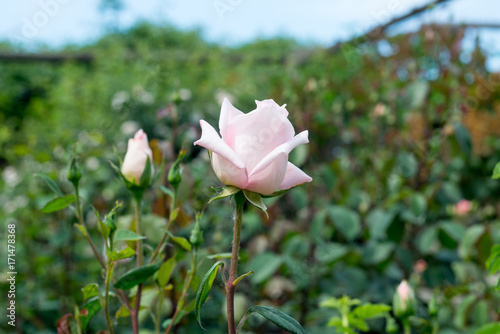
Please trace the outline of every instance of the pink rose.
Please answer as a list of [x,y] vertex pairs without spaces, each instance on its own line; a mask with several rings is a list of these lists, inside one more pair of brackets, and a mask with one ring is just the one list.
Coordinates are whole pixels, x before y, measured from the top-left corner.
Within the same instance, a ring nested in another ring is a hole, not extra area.
[[147,136],[141,128],[135,133],[134,138],[129,139],[127,151],[122,165],[120,170],[127,180],[138,185],[141,177],[146,165],[147,160],[148,156],[152,165],[152,151],[149,146]]
[[277,190],[284,190],[313,180],[307,174],[288,161],[288,154],[298,145],[308,143],[308,131],[304,131],[295,136],[294,128],[288,119],[288,112],[284,106],[280,106],[272,100],[256,101],[257,108],[246,115],[234,107],[224,98],[219,121],[219,128],[222,139],[214,128],[204,120],[200,121],[203,136],[193,144],[207,148],[211,153],[211,160],[213,168],[218,178],[225,184],[248,190],[265,195],[271,194]]
[[472,208],[472,205],[470,201],[463,199],[456,203],[453,210],[456,215],[461,216],[468,214]]

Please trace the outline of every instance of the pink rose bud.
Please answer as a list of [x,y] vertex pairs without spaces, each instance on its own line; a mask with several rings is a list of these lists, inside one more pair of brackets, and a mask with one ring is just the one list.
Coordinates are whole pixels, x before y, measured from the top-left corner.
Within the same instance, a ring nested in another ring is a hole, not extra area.
[[453,209],[454,213],[459,216],[463,216],[469,213],[472,208],[472,205],[470,201],[463,199],[456,203]]
[[416,305],[415,296],[413,290],[405,279],[399,285],[395,294],[394,299],[393,307],[395,314],[398,318],[406,317],[414,314]]
[[144,171],[147,161],[148,157],[152,166],[152,151],[149,146],[147,136],[141,128],[135,133],[134,138],[129,139],[127,151],[122,165],[120,170],[127,180],[135,184],[139,184],[141,176]]
[[288,113],[284,106],[280,106],[272,100],[256,101],[257,108],[251,112],[245,114],[232,106],[228,99],[223,100],[219,122],[220,136],[212,126],[205,121],[201,119],[202,137],[193,144],[203,146],[211,152],[211,160],[213,168],[219,180],[225,184],[248,190],[265,195],[271,194],[277,190],[285,190],[313,180],[307,174],[288,161],[288,155],[298,145],[308,143],[308,131],[304,131],[296,135],[293,126],[287,117]]

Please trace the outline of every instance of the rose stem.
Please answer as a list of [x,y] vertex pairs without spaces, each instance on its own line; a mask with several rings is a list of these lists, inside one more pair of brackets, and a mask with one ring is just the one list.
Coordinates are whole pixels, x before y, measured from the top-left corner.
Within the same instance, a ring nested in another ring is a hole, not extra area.
[[177,205],[177,195],[178,191],[177,187],[174,187],[174,190],[172,200],[170,207],[169,219],[164,233],[162,238],[160,242],[153,253],[149,261],[148,260],[148,264],[152,264],[152,263],[158,254],[166,240],[167,240],[168,232],[173,221],[173,213]]
[[[140,303],[142,291],[142,284],[139,284],[136,296],[134,308],[132,314],[131,314],[133,334],[138,334],[139,332],[138,314],[140,309]],[[138,194],[134,194],[135,223],[136,227],[136,233],[141,236],[141,213],[142,193]],[[136,243],[136,248],[137,268],[141,267],[143,262],[143,248],[142,239],[138,239]]]
[[192,280],[196,271],[197,253],[197,249],[194,249],[192,254],[191,263],[191,269],[185,282],[181,296],[177,305],[177,307],[170,324],[167,329],[166,328],[165,334],[169,334],[173,327],[175,323],[177,317],[179,313],[182,309],[184,305],[185,301],[185,299],[187,296],[189,287],[190,287]]
[[[100,255],[87,230],[85,222],[83,218],[82,210],[79,199],[79,189],[78,185],[75,186],[76,202],[76,215],[78,220],[80,224],[84,229],[86,237],[96,257],[104,270],[107,270],[107,267],[104,261]],[[124,290],[117,289],[122,300],[126,306],[129,311],[132,309],[130,304],[123,291]]]
[[238,192],[234,197],[235,204],[234,227],[234,234],[233,239],[230,272],[226,287],[227,295],[227,305],[228,327],[228,334],[236,334],[234,314],[234,298],[236,286],[234,283],[237,277],[237,269],[241,236],[242,216],[245,197],[242,191]]

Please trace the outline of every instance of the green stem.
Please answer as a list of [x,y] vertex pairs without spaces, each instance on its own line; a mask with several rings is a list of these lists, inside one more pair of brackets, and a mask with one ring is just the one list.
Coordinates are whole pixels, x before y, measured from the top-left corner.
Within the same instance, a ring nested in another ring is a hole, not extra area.
[[79,188],[77,184],[73,187],[75,188],[76,202],[76,215],[80,225],[82,226],[85,232],[86,237],[96,257],[100,263],[103,269],[106,269],[106,264],[102,257],[100,255],[98,251],[89,234],[84,220],[83,217],[82,209],[80,204],[79,193]]
[[406,319],[403,319],[402,324],[403,322],[404,334],[411,334],[411,328],[410,323],[408,318],[404,318]]
[[230,271],[228,281],[226,285],[227,297],[228,334],[236,334],[234,314],[234,298],[236,287],[234,282],[237,278],[237,269],[241,236],[243,206],[245,201],[245,197],[242,191],[238,192],[234,197],[235,204],[234,225],[234,231],[232,247],[232,251]]
[[439,329],[439,323],[437,317],[434,317],[432,320],[432,334],[437,334]]
[[[132,329],[134,334],[139,334],[139,329],[138,316],[140,308],[140,303],[142,292],[142,284],[139,284],[136,296],[133,312],[131,312],[132,325]],[[134,196],[135,221],[136,229],[136,233],[141,236],[141,212],[142,194]],[[143,263],[143,246],[142,241],[140,238],[136,243],[136,248],[137,268],[141,267]]]
[[195,249],[192,254],[191,263],[191,269],[185,282],[181,296],[179,299],[176,310],[169,325],[166,330],[165,334],[171,333],[170,332],[174,326],[177,317],[179,313],[182,309],[184,305],[186,297],[187,297],[189,286],[190,288],[191,283],[196,271],[197,255],[197,250]]
[[152,264],[152,263],[159,253],[167,239],[168,235],[168,232],[173,221],[173,213],[177,206],[177,201],[178,191],[177,187],[174,187],[174,189],[172,201],[170,206],[170,210],[169,219],[164,233],[162,238],[160,242],[153,253],[149,261],[148,260],[148,264]]
[[106,272],[105,285],[105,312],[106,320],[108,325],[109,333],[113,334],[113,325],[109,312],[109,287],[113,273],[113,268],[114,264],[111,260],[110,262],[109,260]]
[[160,333],[161,319],[161,308],[163,301],[163,289],[160,285],[159,288],[159,292],[157,304],[157,310],[155,326],[155,333],[158,334]]

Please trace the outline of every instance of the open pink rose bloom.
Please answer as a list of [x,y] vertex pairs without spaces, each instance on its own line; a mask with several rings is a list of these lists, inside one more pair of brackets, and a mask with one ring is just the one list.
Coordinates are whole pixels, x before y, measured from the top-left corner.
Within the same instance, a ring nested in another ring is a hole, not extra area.
[[308,131],[304,131],[296,135],[293,126],[287,117],[288,113],[284,106],[280,106],[272,100],[256,101],[257,105],[256,109],[246,114],[235,108],[226,98],[222,105],[219,123],[220,136],[212,126],[204,120],[200,121],[203,136],[193,144],[207,148],[211,153],[211,160],[213,168],[218,178],[225,184],[248,190],[265,195],[271,194],[277,190],[285,190],[312,180],[310,176],[288,161],[288,155],[298,145],[308,143]]

